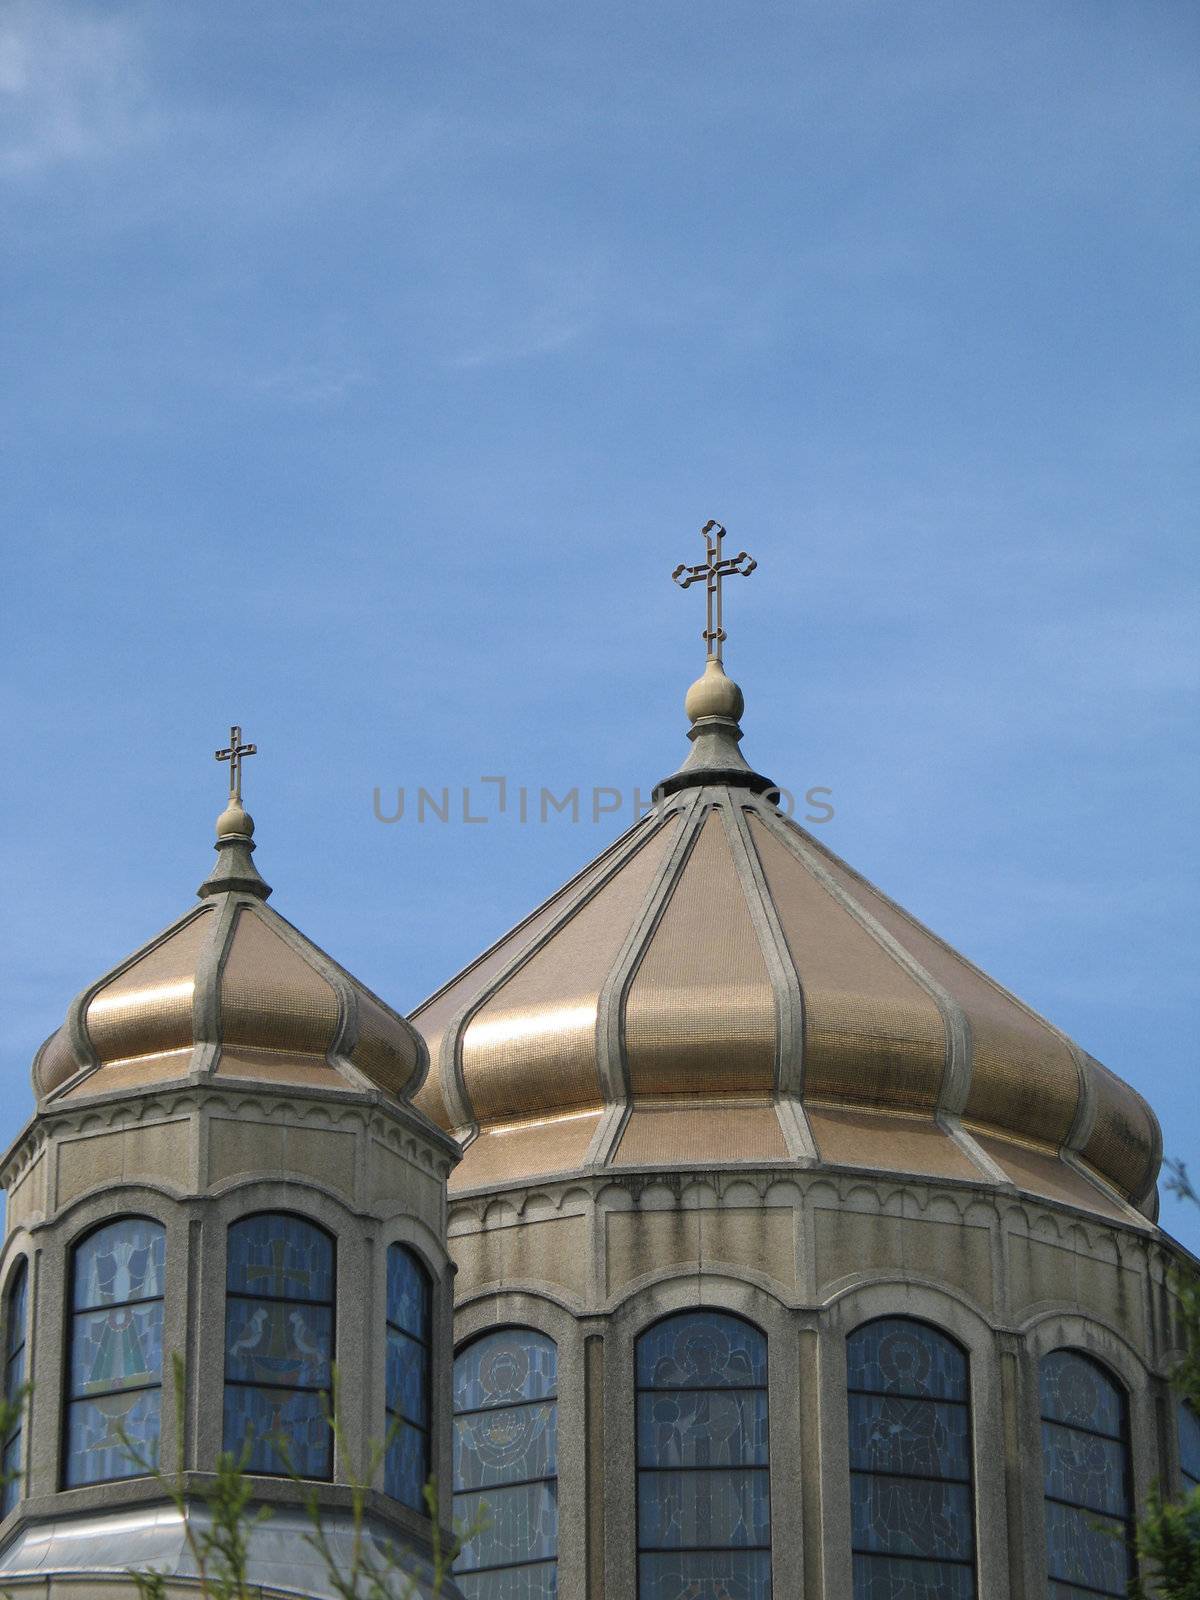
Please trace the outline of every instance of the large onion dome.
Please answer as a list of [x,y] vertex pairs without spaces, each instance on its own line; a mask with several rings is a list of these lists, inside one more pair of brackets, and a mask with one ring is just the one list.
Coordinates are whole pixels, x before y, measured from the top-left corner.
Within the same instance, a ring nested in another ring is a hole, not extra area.
[[71,1100],[191,1078],[256,1081],[278,1087],[378,1089],[403,1099],[419,1084],[426,1060],[422,1039],[408,1023],[265,903],[271,892],[252,862],[254,823],[236,798],[217,822],[217,864],[199,891],[198,904],[74,999],[65,1022],[38,1051],[32,1070],[38,1102]]
[[742,695],[714,659],[686,697],[693,747],[682,769],[658,787],[656,809],[413,1014],[429,1045],[432,1067],[417,1104],[468,1145],[453,1188],[486,1188],[586,1170],[820,1164],[1015,1188],[1107,1216],[1153,1215],[1161,1144],[1156,1118],[1139,1095],[1048,1022],[966,960],[779,811],[771,781],[750,769],[740,751]]

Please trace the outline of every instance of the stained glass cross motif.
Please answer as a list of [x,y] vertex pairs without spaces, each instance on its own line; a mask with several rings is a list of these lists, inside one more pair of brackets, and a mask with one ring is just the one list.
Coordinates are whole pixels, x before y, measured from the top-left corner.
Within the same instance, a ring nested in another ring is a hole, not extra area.
[[672,573],[672,578],[684,590],[697,582],[706,583],[706,626],[702,636],[706,640],[707,656],[719,663],[723,662],[723,644],[727,636],[723,626],[723,579],[735,575],[749,576],[756,568],[757,562],[744,550],[732,557],[723,557],[722,548],[727,530],[719,523],[711,519],[700,532],[706,543],[706,557],[704,562],[691,565],[681,562]]
[[289,1266],[287,1262],[288,1240],[278,1237],[271,1240],[269,1248],[270,1263],[249,1263],[244,1270],[248,1285],[253,1286],[267,1282],[268,1286],[263,1292],[281,1299],[294,1297],[296,1291],[293,1286],[297,1283],[306,1288],[311,1286],[311,1272],[300,1266]]
[[257,746],[252,743],[242,744],[242,728],[237,725],[231,725],[229,746],[214,752],[215,760],[230,762],[230,799],[240,801],[242,797],[242,760],[257,753]]

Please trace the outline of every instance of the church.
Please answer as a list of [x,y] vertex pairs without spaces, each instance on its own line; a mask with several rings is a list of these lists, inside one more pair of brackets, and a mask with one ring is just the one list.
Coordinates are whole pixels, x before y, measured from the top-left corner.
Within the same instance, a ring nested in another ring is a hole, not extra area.
[[[774,782],[742,754],[743,692],[725,672],[722,582],[754,567],[708,525],[705,561],[674,576],[706,587],[705,670],[685,695],[688,746],[642,819],[406,1018],[275,911],[243,799],[241,730],[221,753],[232,780],[209,873],[174,923],[82,989],[31,1065],[36,1109],[0,1168],[8,1208],[0,1280],[5,1395],[23,1403],[3,1444],[0,1592],[51,1600],[135,1596],[129,1569],[160,1572],[171,1599],[206,1592],[196,1553],[212,1520],[207,1492],[223,1451],[243,1459],[256,1508],[246,1567],[255,1600],[329,1600],[341,1593],[310,1539],[305,1500],[315,1499],[334,1565],[401,1552],[384,1593],[464,1600],[1077,1600],[1124,1596],[1134,1569],[1132,1526],[1149,1487],[1200,1483],[1200,1420],[1177,1403],[1167,1380],[1178,1351],[1169,1275],[1187,1256],[1156,1224],[1161,1132],[1140,1094],[928,930],[783,813]],[[456,1523],[471,1533],[439,1589],[433,1559]],[[371,1441],[381,1442],[365,1492],[353,1490]]]

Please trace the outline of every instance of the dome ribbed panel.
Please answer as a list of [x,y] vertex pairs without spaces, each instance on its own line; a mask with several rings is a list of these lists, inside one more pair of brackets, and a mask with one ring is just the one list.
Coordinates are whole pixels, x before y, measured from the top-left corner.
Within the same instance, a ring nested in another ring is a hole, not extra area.
[[349,1055],[352,1062],[381,1088],[399,1097],[413,1078],[420,1061],[418,1042],[407,1027],[359,987],[356,992],[358,1016],[358,1039]]
[[1128,1198],[1139,1198],[1149,1183],[1158,1143],[1155,1119],[1148,1106],[1132,1088],[1094,1059],[1087,1058],[1095,1116],[1088,1142],[1079,1153]]
[[930,932],[923,928],[834,857],[809,842],[834,880],[862,905],[952,997],[966,1014],[971,1036],[971,1082],[964,1116],[975,1122],[1012,1130],[1052,1144],[1062,1144],[1071,1128],[1079,1100],[1079,1073],[1070,1050],[1061,1036]]
[[773,1091],[777,1028],[774,993],[719,812],[710,810],[638,968],[626,1000],[624,1029],[630,1088],[635,1098],[683,1093],[720,1095],[738,1091],[769,1095]]
[[323,1057],[335,1038],[339,1019],[338,999],[332,985],[247,906],[239,912],[220,985],[220,1026],[223,1045]]
[[505,1117],[601,1105],[602,1095],[597,1065],[596,1035],[599,994],[638,913],[678,825],[673,822],[661,826],[486,1002],[467,1025],[462,1041],[462,1070],[468,1098],[481,1124]]
[[203,945],[212,926],[212,911],[202,910],[95,993],[87,1007],[85,1026],[101,1063],[189,1048],[192,1042],[194,976]]
[[747,812],[750,830],[804,996],[804,1096],[932,1113],[937,1104],[945,1067],[946,1041],[944,1022],[935,1001],[757,818]]

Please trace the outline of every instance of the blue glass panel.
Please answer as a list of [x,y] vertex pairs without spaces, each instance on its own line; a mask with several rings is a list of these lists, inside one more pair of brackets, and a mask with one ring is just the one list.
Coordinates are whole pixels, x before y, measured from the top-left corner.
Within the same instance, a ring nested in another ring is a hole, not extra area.
[[[387,1494],[422,1514],[427,1512],[423,1491],[429,1475],[428,1438],[425,1432],[401,1421],[391,1437],[386,1450],[384,1487]],[[395,1425],[395,1419],[388,1417],[389,1434]]]
[[854,1559],[853,1584],[853,1600],[975,1600],[975,1581],[972,1569],[967,1566],[903,1559],[892,1556],[856,1555]]
[[5,1480],[0,1498],[0,1515],[6,1515],[17,1503],[21,1496],[22,1430],[18,1427],[4,1446],[1,1469]]
[[68,1407],[65,1476],[66,1487],[71,1487],[138,1475],[145,1471],[121,1444],[120,1429],[124,1432],[137,1451],[152,1463],[157,1460],[160,1423],[161,1390],[155,1389],[125,1394],[115,1394],[96,1400],[73,1401]]
[[388,1409],[402,1415],[410,1421],[427,1427],[429,1418],[428,1371],[429,1356],[428,1348],[388,1326],[386,1356],[386,1401]]
[[1058,1350],[1044,1357],[1040,1364],[1039,1377],[1042,1416],[1047,1419],[1086,1428],[1115,1439],[1123,1438],[1124,1396],[1120,1389],[1096,1363],[1072,1351]]
[[461,1553],[455,1565],[456,1573],[546,1559],[556,1556],[558,1520],[556,1484],[550,1483],[509,1487],[454,1496],[455,1522],[470,1525],[482,1515],[488,1525]]
[[770,1559],[768,1552],[686,1552],[645,1553],[639,1557],[639,1600],[771,1600]]
[[1125,1597],[1131,1568],[1128,1549],[1123,1541],[1124,1528],[1120,1523],[1101,1524],[1092,1512],[1047,1501],[1045,1505],[1046,1531],[1050,1577],[1061,1582],[1083,1586],[1101,1594],[1116,1597]]
[[768,1412],[766,1391],[666,1391],[638,1394],[638,1466],[689,1468],[717,1466],[768,1465]]
[[455,1579],[465,1600],[554,1600],[558,1593],[556,1561],[549,1561],[534,1565],[526,1565],[474,1575],[465,1573],[457,1574]]
[[26,1264],[22,1261],[15,1271],[9,1287],[6,1317],[5,1351],[9,1359],[24,1347],[25,1337],[28,1278]]
[[25,1362],[25,1346],[21,1345],[9,1358],[6,1367],[4,1392],[7,1399],[14,1401],[24,1382]]
[[230,1384],[224,1388],[224,1448],[240,1456],[248,1440],[247,1471],[283,1475],[289,1468],[302,1477],[322,1478],[330,1473],[331,1433],[322,1411],[321,1395],[300,1390],[248,1388]]
[[847,1341],[847,1381],[849,1389],[965,1402],[967,1398],[967,1364],[964,1354],[953,1342],[927,1325],[901,1318],[887,1318],[865,1325],[854,1332]]
[[329,1385],[332,1338],[332,1309],[306,1303],[266,1302],[230,1297],[226,1304],[226,1377],[264,1385],[325,1387]]
[[157,1383],[161,1380],[163,1349],[162,1342],[163,1306],[161,1300],[129,1306],[114,1306],[104,1310],[85,1312],[74,1317],[71,1353],[70,1396],[86,1397],[121,1389]]
[[459,1491],[556,1476],[556,1403],[548,1402],[479,1412],[454,1419],[454,1489]]
[[640,1388],[697,1388],[766,1386],[766,1339],[758,1330],[736,1318],[712,1311],[696,1311],[674,1316],[648,1330],[638,1340],[637,1381]]
[[850,1394],[849,1401],[850,1467],[895,1475],[913,1475],[969,1482],[971,1474],[968,1409],[964,1406],[945,1402],[923,1401],[900,1396]]
[[852,1543],[855,1551],[935,1559],[972,1561],[974,1555],[970,1489],[967,1485],[854,1473],[851,1477]]
[[1124,1516],[1130,1507],[1126,1452],[1123,1443],[1053,1423],[1042,1422],[1042,1442],[1045,1494],[1094,1511]]
[[1178,1430],[1181,1468],[1184,1476],[1190,1486],[1200,1485],[1200,1416],[1186,1403],[1180,1403],[1178,1410]]
[[73,1310],[79,1310],[162,1296],[164,1282],[165,1232],[160,1224],[145,1218],[123,1218],[94,1232],[77,1246],[74,1253]]
[[497,1406],[510,1406],[519,1401],[555,1398],[557,1386],[557,1351],[553,1341],[526,1329],[505,1329],[476,1340],[456,1359],[454,1371],[454,1410],[458,1412]]
[[641,1472],[638,1482],[639,1544],[644,1549],[766,1546],[769,1541],[769,1497],[767,1472],[760,1470],[717,1472]]
[[387,1321],[428,1344],[430,1336],[431,1293],[429,1279],[424,1269],[411,1253],[402,1246],[392,1245],[388,1252],[387,1293]]
[[227,1287],[230,1291],[290,1300],[328,1303],[332,1301],[334,1254],[332,1240],[319,1229],[299,1218],[281,1214],[266,1214],[247,1218],[232,1225],[228,1232],[227,1257]]

